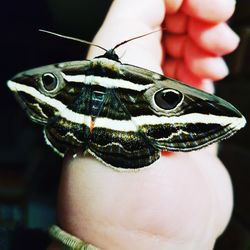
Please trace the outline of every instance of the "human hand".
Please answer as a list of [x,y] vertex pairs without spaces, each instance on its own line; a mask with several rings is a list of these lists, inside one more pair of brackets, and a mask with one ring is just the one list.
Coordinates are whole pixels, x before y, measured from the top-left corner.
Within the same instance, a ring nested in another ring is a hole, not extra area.
[[[61,227],[72,234],[102,249],[144,249],[198,250],[212,249],[216,239],[224,230],[230,217],[232,208],[232,192],[230,179],[224,167],[214,154],[207,150],[201,150],[193,153],[177,153],[167,157],[162,157],[150,167],[137,172],[118,172],[105,166],[94,159],[89,157],[72,159],[66,161],[63,169],[59,191],[58,208],[58,220]],[[161,44],[160,32],[132,42],[126,45],[126,51],[123,46],[116,52],[121,55],[125,51],[122,61],[156,71],[161,73],[161,63],[166,74],[180,79],[187,82],[191,81],[203,89],[212,84],[205,79],[215,80],[224,77],[227,73],[227,69],[221,58],[217,56],[227,53],[234,49],[238,43],[238,39],[225,24],[206,24],[196,18],[204,19],[214,23],[225,20],[233,13],[234,3],[228,0],[211,1],[197,0],[172,0],[166,1],[154,0],[139,1],[125,0],[115,0],[104,24],[98,33],[94,42],[106,48],[111,48],[116,44],[131,37],[159,29],[164,18],[168,32],[175,33],[175,29],[184,30],[176,24],[176,17],[181,16],[177,21],[189,19],[189,25],[183,23],[183,27],[192,27],[193,34],[181,35],[168,35]],[[97,55],[101,52],[92,47],[88,56],[92,58]],[[173,59],[162,60],[162,52],[170,54]],[[183,40],[186,44],[184,50]]]

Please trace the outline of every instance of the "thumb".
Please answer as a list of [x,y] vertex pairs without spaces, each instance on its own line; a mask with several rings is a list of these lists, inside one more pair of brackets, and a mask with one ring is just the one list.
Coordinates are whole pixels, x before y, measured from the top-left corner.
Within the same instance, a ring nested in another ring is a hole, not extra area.
[[[163,21],[165,13],[165,9],[164,2],[160,0],[147,0],[142,2],[140,1],[127,0],[125,1],[114,1],[104,22],[101,28],[95,37],[93,42],[107,49],[113,48],[116,44],[129,39],[161,28],[161,24]],[[161,32],[157,32],[153,34],[130,42],[120,47],[116,51],[116,52],[120,58],[122,55],[122,62],[136,65],[161,73],[161,68],[160,66],[162,57],[161,42]],[[87,57],[91,59],[96,56],[100,55],[100,50],[94,47],[91,47]]]

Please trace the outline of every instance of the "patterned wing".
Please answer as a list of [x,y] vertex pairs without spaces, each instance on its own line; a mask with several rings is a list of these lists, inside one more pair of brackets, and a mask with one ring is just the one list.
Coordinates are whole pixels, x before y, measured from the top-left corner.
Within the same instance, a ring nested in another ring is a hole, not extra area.
[[199,149],[210,144],[227,138],[231,136],[246,124],[246,120],[242,115],[233,105],[218,97],[207,93],[150,71],[128,65],[123,65],[124,74],[130,77],[138,75],[138,78],[146,78],[145,82],[151,79],[155,83],[142,94],[146,101],[138,107],[134,106],[127,110],[132,114],[134,123],[138,126],[140,131],[155,145],[160,149],[166,149],[172,151],[189,151]]

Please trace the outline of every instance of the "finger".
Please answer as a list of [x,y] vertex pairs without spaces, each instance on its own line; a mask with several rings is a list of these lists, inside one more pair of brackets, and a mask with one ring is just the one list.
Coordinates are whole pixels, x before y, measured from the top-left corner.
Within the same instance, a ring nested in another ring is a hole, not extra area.
[[189,70],[185,64],[182,59],[176,59],[170,58],[172,59],[167,59],[164,63],[162,67],[163,67],[164,74],[165,74],[169,77],[176,79],[185,83],[188,84],[192,85],[192,86],[200,88],[202,83],[202,79],[194,74]]
[[163,63],[163,71],[165,75],[171,78],[176,79],[193,86],[203,90],[209,93],[213,93],[215,92],[214,83],[209,79],[202,79],[194,75],[187,67],[183,61],[184,60],[173,59],[169,59]]
[[[125,22],[129,21],[135,25],[137,21],[146,25],[151,26],[158,26],[162,21],[165,15],[165,9],[164,2],[161,0],[144,0],[142,5],[141,1],[127,0],[126,1],[122,0],[120,1],[113,1],[112,5],[106,18],[105,22],[110,22],[109,24],[112,26],[117,24],[113,21],[118,20],[122,22],[127,21]],[[131,29],[133,29],[133,26],[130,26]]]
[[[108,49],[123,41],[131,38],[140,35],[153,31],[160,28],[162,22],[165,14],[164,2],[160,0],[146,0],[142,5],[140,1],[134,1],[130,0],[128,1],[114,1],[110,9],[109,13],[102,26],[102,27],[94,39],[94,43],[98,44]],[[161,40],[161,32],[159,32],[130,42],[122,46],[115,51],[120,56],[124,54],[122,58],[122,62],[137,65],[161,73],[161,69],[160,64],[162,56],[162,52],[160,40]],[[88,54],[89,59],[95,56],[100,55],[100,51],[93,47],[91,47]]]
[[187,32],[188,16],[183,13],[180,12],[172,15],[166,15],[165,20],[164,18],[163,26],[168,32],[176,34],[184,34]]
[[180,8],[183,2],[183,0],[165,0],[166,10],[166,14],[172,14],[177,12]]
[[162,66],[164,74],[165,75],[171,78],[177,79],[176,73],[178,66],[181,61],[182,60],[174,59],[169,59],[165,60]]
[[224,55],[229,53],[236,49],[239,43],[239,39],[238,35],[234,32],[232,30],[228,25],[224,23],[220,23],[215,25],[200,21],[191,17],[188,26],[188,33],[189,35],[197,45],[211,53],[218,55]]
[[188,15],[194,17],[198,18],[205,21],[215,23],[222,22],[228,20],[232,15],[235,9],[236,0],[185,0],[182,5],[182,11]]
[[208,78],[214,80],[218,80],[224,78],[228,73],[228,69],[225,63],[221,57],[216,57],[206,52],[195,45],[191,40],[187,40],[186,42],[184,54],[184,59],[187,66],[191,72],[201,78]]
[[202,78],[201,78],[194,74],[190,70],[183,61],[181,62],[180,62],[176,70],[176,78],[181,81],[197,88],[201,88],[202,84]]
[[163,47],[165,52],[170,55],[170,56],[175,58],[179,58],[183,57],[184,53],[184,49],[185,43],[187,36],[185,35],[175,35],[167,34],[164,38],[162,42]]
[[[203,79],[202,82],[201,89],[209,93],[214,94],[215,90],[215,87],[213,86],[215,86],[213,81],[209,79]],[[217,147],[216,146],[216,144],[213,145],[215,146],[214,149],[215,150],[211,152],[217,152],[215,148]]]

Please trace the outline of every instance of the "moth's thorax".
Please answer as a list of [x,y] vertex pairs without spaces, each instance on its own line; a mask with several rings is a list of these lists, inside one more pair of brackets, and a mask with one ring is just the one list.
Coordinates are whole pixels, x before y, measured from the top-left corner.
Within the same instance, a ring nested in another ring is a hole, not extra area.
[[108,76],[106,75],[107,73],[120,74],[121,72],[121,64],[119,61],[115,61],[104,57],[99,57],[101,58],[94,58],[91,62],[90,66],[93,70],[94,74],[96,69],[97,73],[98,71],[102,71],[103,72],[103,76]]

